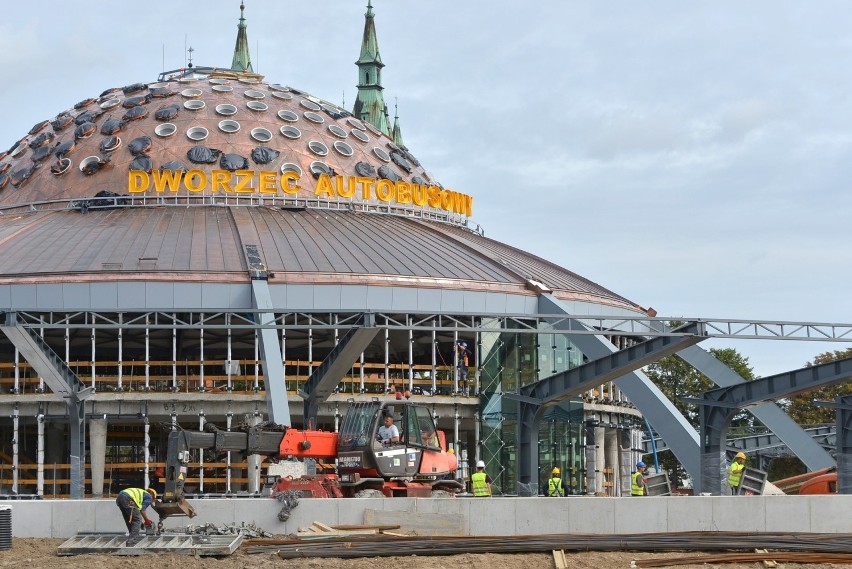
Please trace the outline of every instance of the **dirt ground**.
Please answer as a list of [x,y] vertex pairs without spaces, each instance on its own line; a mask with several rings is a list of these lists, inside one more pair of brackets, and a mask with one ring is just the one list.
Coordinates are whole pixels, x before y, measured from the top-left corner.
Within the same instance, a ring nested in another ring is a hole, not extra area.
[[[404,556],[387,558],[283,560],[272,553],[248,555],[243,549],[225,558],[198,557],[169,554],[147,554],[136,557],[105,555],[56,556],[57,548],[64,540],[59,539],[14,538],[11,550],[0,551],[0,569],[62,569],[80,567],[95,569],[327,569],[374,569],[378,566],[411,569],[443,569],[450,567],[469,569],[531,569],[555,567],[552,554],[488,554],[420,557]],[[569,567],[579,569],[616,568],[629,568],[631,560],[653,557],[673,557],[695,555],[694,553],[665,553],[659,554],[620,552],[590,552],[574,553],[566,552]],[[708,569],[716,567],[727,569],[759,569],[763,564],[753,564],[695,565],[678,566],[688,569]],[[816,564],[810,565],[778,564],[785,569],[799,568],[818,569],[850,567],[846,565]]]

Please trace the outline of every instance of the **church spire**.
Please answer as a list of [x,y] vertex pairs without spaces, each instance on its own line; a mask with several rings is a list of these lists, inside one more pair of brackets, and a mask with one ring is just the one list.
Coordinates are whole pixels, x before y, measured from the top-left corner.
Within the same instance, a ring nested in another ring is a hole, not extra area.
[[353,113],[356,117],[369,122],[386,134],[390,136],[390,127],[388,117],[388,111],[382,95],[381,71],[384,66],[381,60],[378,46],[373,9],[370,0],[368,0],[363,36],[360,55],[356,62],[359,72],[358,93],[353,108]]
[[403,149],[408,149],[405,145],[402,137],[400,124],[398,114],[398,104],[395,98],[395,113],[393,126],[392,133],[392,138],[395,144],[399,147]]
[[241,2],[240,9],[241,13],[238,26],[238,32],[231,69],[233,71],[253,73],[246,28],[246,21],[244,17],[244,13],[245,7],[243,2]]

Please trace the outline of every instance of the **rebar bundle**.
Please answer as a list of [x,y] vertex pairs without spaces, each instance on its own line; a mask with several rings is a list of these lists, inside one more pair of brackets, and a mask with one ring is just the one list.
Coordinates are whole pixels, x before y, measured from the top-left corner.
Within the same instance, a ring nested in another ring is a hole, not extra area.
[[852,534],[711,532],[677,532],[666,533],[610,535],[592,534],[567,534],[471,537],[407,536],[370,535],[312,540],[293,539],[281,540],[250,540],[246,545],[248,554],[275,551],[284,559],[315,557],[346,558],[409,555],[449,555],[469,553],[545,553],[554,550],[577,551],[635,551],[652,552],[675,551],[752,551],[756,549],[781,550],[789,552],[826,553],[847,553],[852,551]]

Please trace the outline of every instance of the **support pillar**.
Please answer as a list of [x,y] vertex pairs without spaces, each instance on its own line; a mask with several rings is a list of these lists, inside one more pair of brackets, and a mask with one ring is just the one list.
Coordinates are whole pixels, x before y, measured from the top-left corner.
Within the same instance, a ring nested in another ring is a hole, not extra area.
[[597,490],[596,495],[601,496],[605,495],[606,491],[604,484],[604,470],[606,463],[606,447],[605,428],[598,425],[595,429],[595,440],[597,445],[595,463],[595,481]]
[[[250,494],[257,494],[260,490],[260,472],[262,457],[257,454],[252,454],[247,457],[247,474],[248,484],[247,489]],[[249,426],[253,427],[261,424],[261,415],[257,412],[248,418]]]
[[103,497],[106,448],[108,425],[106,418],[89,419],[89,440],[91,469],[90,473],[91,479],[91,490],[94,498],[98,498]]
[[603,489],[611,496],[616,496],[620,495],[619,488],[619,456],[618,431],[613,428],[607,428],[605,432],[606,458],[605,465],[611,472],[611,485]]

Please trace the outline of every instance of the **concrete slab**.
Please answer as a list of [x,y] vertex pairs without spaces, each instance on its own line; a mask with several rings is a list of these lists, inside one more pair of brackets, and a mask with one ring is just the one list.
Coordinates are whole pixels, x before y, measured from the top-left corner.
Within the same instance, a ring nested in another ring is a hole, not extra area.
[[720,530],[729,531],[762,532],[766,530],[765,505],[766,497],[754,496],[721,496],[713,498],[713,516],[714,522]]
[[802,528],[796,530],[806,532],[823,530],[811,530],[811,500],[801,500],[799,496],[768,496],[764,502],[765,508],[765,531],[782,532],[788,531],[792,520],[796,521],[797,527]]
[[822,496],[795,496],[795,498],[804,499],[810,502],[810,531],[815,532],[843,533],[852,532],[852,495],[826,495]]
[[516,507],[516,512],[514,533],[521,535],[534,534],[565,533],[562,529],[569,526],[569,510],[573,500],[565,498],[541,497],[535,497],[525,501],[522,507]]
[[628,498],[606,498],[577,496],[577,497],[564,498],[572,503],[569,504],[568,527],[565,533],[615,534],[614,508],[616,500],[628,500]]
[[464,535],[464,520],[462,514],[415,513],[404,511],[374,510],[368,508],[364,513],[364,525],[399,525],[402,532],[410,532],[424,536],[429,535],[460,536]]
[[456,498],[469,502],[469,528],[470,534],[475,536],[490,535],[500,535],[506,532],[514,532],[514,523],[520,515],[526,517],[535,513],[530,509],[522,509],[519,515],[517,500],[509,498]]
[[716,531],[720,528],[715,527],[713,516],[713,500],[706,497],[690,497],[675,496],[669,497],[652,498],[656,500],[663,500],[666,504],[667,532],[681,531]]
[[668,531],[667,516],[648,516],[649,510],[667,513],[667,505],[661,497],[644,496],[642,497],[629,497],[609,499],[613,501],[613,513],[614,533],[655,533]]

